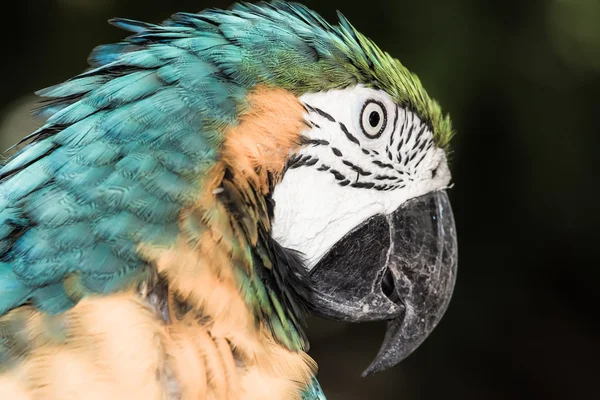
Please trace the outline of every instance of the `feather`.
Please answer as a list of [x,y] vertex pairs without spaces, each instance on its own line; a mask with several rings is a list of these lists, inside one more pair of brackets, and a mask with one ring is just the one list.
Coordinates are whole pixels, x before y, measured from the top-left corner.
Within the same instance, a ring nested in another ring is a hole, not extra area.
[[108,22],[112,25],[118,28],[135,33],[139,33],[145,31],[158,28],[161,26],[149,23],[122,18],[111,18]]

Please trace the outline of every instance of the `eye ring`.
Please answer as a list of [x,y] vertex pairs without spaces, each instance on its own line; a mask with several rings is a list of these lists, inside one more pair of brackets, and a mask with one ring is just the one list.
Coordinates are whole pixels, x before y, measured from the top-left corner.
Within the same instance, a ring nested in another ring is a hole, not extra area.
[[376,139],[380,137],[384,131],[387,125],[387,111],[383,103],[373,99],[369,99],[363,105],[360,116],[360,126],[363,133],[367,138]]

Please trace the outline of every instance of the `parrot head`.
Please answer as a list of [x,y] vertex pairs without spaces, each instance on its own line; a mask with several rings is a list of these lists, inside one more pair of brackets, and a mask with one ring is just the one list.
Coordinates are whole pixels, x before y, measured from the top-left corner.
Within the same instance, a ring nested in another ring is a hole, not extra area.
[[419,346],[437,324],[447,308],[452,292],[456,275],[457,249],[455,225],[448,197],[445,191],[451,180],[444,144],[425,115],[421,114],[410,105],[403,104],[383,89],[359,85],[344,89],[306,94],[300,98],[307,109],[307,117],[311,128],[305,132],[307,144],[291,158],[287,171],[273,192],[274,208],[273,235],[278,242],[303,254],[312,285],[311,300],[316,314],[333,319],[351,322],[389,320],[384,342],[376,359],[364,374],[370,374],[397,364]]
[[[341,67],[357,75],[333,88],[310,88],[298,95],[305,109],[308,126],[302,133],[302,146],[291,154],[280,182],[275,185],[271,196],[273,204],[272,237],[283,246],[301,253],[310,278],[310,305],[316,315],[336,320],[356,322],[386,320],[389,325],[379,353],[363,376],[397,365],[420,345],[439,322],[449,303],[455,282],[457,262],[457,242],[453,213],[445,190],[450,184],[451,176],[448,164],[448,146],[452,133],[449,117],[443,115],[437,103],[429,98],[417,77],[362,35],[340,14],[340,27],[333,28],[327,25],[327,31],[337,33],[331,38],[343,54]],[[323,26],[327,24],[313,14],[307,14],[314,25]],[[322,81],[333,80],[334,71],[323,77]]]

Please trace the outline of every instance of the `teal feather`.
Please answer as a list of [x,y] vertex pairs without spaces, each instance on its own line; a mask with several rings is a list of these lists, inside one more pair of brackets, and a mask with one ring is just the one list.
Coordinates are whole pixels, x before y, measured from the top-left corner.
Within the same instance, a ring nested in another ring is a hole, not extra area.
[[[88,57],[88,63],[93,67],[97,67],[118,62],[121,54],[131,51],[139,50],[139,46],[128,43],[118,43],[114,44],[110,44],[97,46],[90,54]],[[94,76],[93,74],[90,78]]]
[[[54,245],[52,239],[47,237],[41,229],[37,228],[31,228],[25,232],[15,244],[13,249],[14,254],[19,256],[19,263],[21,267],[26,268],[26,263],[39,261],[58,252]],[[26,271],[24,272],[19,269],[16,269],[17,273],[26,275]],[[69,252],[71,249],[67,249]],[[26,262],[20,262],[24,260]]]
[[90,220],[96,217],[100,214],[100,210],[91,203],[86,203],[78,199],[75,193],[68,192],[55,186],[53,187],[46,187],[34,193],[24,200],[21,209],[22,213],[28,217],[28,222],[50,227],[59,227],[64,226],[67,230],[73,223],[85,220]]
[[163,167],[150,175],[143,175],[139,177],[140,184],[150,193],[166,201],[175,202],[182,204],[188,204],[194,200],[196,194],[200,190],[194,183],[193,179],[186,179],[170,171]]
[[14,207],[8,207],[1,211],[0,212],[0,239],[5,239],[17,226],[22,228],[27,225],[28,221],[23,214],[23,212],[21,209]]
[[100,141],[96,141],[76,149],[76,151],[72,151],[72,159],[77,163],[83,166],[101,166],[109,164],[113,164],[122,157],[122,149],[120,146],[102,142]]
[[3,184],[0,188],[0,195],[9,201],[16,201],[31,193],[33,191],[45,185],[52,179],[52,175],[49,169],[51,162],[46,158],[33,163],[25,169],[18,172]]
[[94,244],[95,239],[90,233],[92,229],[92,224],[87,221],[82,221],[71,224],[68,230],[61,227],[49,227],[44,229],[42,233],[44,240],[49,242],[52,246],[54,248],[60,251],[65,251],[90,247]]
[[51,125],[69,125],[79,121],[91,115],[100,110],[92,105],[87,104],[83,102],[77,102],[66,107],[50,117],[47,122],[46,126]]
[[[182,52],[181,49],[172,46],[164,45],[150,45],[148,48],[155,57],[163,62],[163,65],[167,63],[178,59],[183,57],[184,58],[188,57],[191,55]],[[128,59],[124,58],[119,62],[124,62]]]
[[27,296],[32,292],[34,288],[27,285],[14,272],[14,266],[10,263],[0,262],[0,293],[2,293],[2,300],[0,303],[0,315],[5,314],[8,310],[21,304],[23,296]]
[[[216,73],[218,71],[215,66],[200,60],[195,60],[183,66],[177,65],[167,65],[162,67],[157,70],[157,77],[168,84],[180,83],[186,85],[188,89],[193,88],[205,83],[205,79],[212,74]],[[186,80],[186,73],[190,73],[192,78]]]
[[154,71],[139,71],[118,77],[94,89],[86,94],[82,101],[92,107],[99,109],[111,106],[115,107],[132,102],[139,99],[152,94],[165,85],[157,76]]
[[132,32],[137,33],[152,29],[160,28],[160,26],[158,25],[142,22],[123,18],[114,18],[109,20],[109,23],[114,26],[121,29]]
[[76,303],[66,294],[64,287],[61,283],[55,283],[41,288],[35,291],[32,297],[32,302],[42,311],[52,315],[61,313],[73,307]]
[[141,32],[130,39],[132,43],[144,43],[148,41],[159,42],[170,41],[187,37],[188,35],[193,33],[189,28],[185,27],[182,28],[178,27],[172,27],[168,30],[164,29],[154,29],[147,31]]
[[[133,52],[120,54],[118,53],[112,53],[117,59],[119,64],[124,66],[140,68],[156,68],[165,64],[165,62],[161,53],[152,48],[146,48],[146,49]],[[98,62],[97,65],[105,65],[106,63],[102,62]]]
[[37,118],[46,120],[52,116],[63,110],[71,105],[72,103],[70,99],[64,100],[51,100],[49,104],[42,102],[40,106],[32,111],[32,115]]
[[137,153],[133,152],[128,154],[123,158],[118,161],[115,165],[115,169],[121,173],[125,177],[132,180],[136,180],[142,177],[151,175],[161,166],[160,161],[156,158],[152,152]]
[[[202,165],[195,162],[189,155],[171,148],[167,149],[156,149],[150,157],[158,161],[168,169],[176,174],[181,175],[197,174],[202,170]],[[208,161],[216,159],[216,151],[208,146],[206,146],[206,150],[204,150],[204,154],[199,156]]]
[[105,132],[101,130],[99,125],[107,116],[109,112],[101,111],[67,127],[48,139],[53,144],[71,147],[77,147],[88,144],[100,139],[104,136]]
[[171,18],[163,22],[164,26],[172,27],[177,26],[184,26],[188,27],[193,28],[198,31],[201,31],[208,34],[213,33],[219,34],[219,26],[207,20],[203,15],[183,12],[179,12],[171,16]]
[[195,54],[201,54],[209,50],[224,46],[230,43],[229,42],[228,39],[224,37],[219,33],[215,33],[213,34],[207,33],[202,37],[191,37],[180,39],[173,41],[172,45],[177,47],[191,52]]
[[94,223],[92,232],[96,237],[109,242],[113,242],[126,239],[132,239],[136,233],[142,230],[146,223],[129,212],[122,211],[116,214],[102,217]]
[[37,91],[36,94],[39,96],[51,98],[62,98],[87,93],[95,89],[110,79],[107,76],[97,75],[85,78],[81,78],[69,81]]
[[74,194],[80,201],[82,205],[86,205],[95,200],[96,191],[92,192],[91,189],[94,188],[108,177],[113,171],[113,166],[109,165],[103,166],[88,166],[78,165],[73,163],[67,165],[59,170],[54,176],[54,180],[58,186]]
[[325,396],[318,381],[314,378],[313,378],[310,385],[301,393],[301,400],[326,400]]
[[29,260],[19,255],[19,259],[12,263],[12,268],[18,280],[22,282],[32,289],[29,293],[35,293],[36,289],[40,289],[49,284],[57,283],[63,280],[68,272],[74,269],[73,260],[74,256],[70,253],[66,253],[61,255],[60,259]]
[[73,260],[80,265],[94,265],[93,269],[81,271],[83,275],[88,275],[96,277],[103,277],[110,278],[112,275],[121,273],[127,269],[137,266],[138,262],[133,265],[128,265],[114,253],[108,243],[99,243],[81,252],[72,252]]

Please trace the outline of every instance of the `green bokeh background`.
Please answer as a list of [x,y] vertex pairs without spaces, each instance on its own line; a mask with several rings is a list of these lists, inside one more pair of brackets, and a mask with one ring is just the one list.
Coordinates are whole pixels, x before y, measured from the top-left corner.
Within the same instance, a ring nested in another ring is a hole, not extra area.
[[[454,298],[444,319],[424,345],[398,367],[368,379],[358,377],[376,353],[384,331],[383,323],[353,325],[310,319],[311,354],[320,364],[319,378],[329,399],[580,399],[598,396],[597,374],[600,357],[598,318],[600,268],[598,222],[600,79],[600,0],[532,0],[344,1],[303,1],[333,22],[339,8],[355,26],[419,75],[429,92],[451,114],[456,130],[452,167],[455,185],[451,192],[459,233],[459,273]],[[96,45],[120,40],[125,33],[105,24],[107,19],[118,16],[157,22],[178,11],[198,11],[207,7],[228,7],[230,0],[26,0],[3,2],[0,95],[0,148],[5,148],[33,130],[39,124],[28,116],[35,100],[31,92],[69,78],[85,69],[87,53]]]

